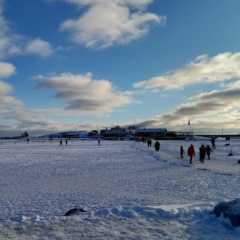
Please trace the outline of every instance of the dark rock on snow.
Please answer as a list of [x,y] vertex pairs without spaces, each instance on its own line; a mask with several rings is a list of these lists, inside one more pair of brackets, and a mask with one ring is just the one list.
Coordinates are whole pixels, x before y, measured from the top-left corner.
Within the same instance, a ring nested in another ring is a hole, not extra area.
[[232,226],[236,227],[240,227],[240,199],[237,199],[232,201],[226,202],[222,202],[216,205],[214,209],[214,213],[216,216],[217,217],[223,216],[225,218],[229,219],[232,225]]
[[81,208],[74,208],[66,212],[64,216],[74,216],[79,215],[83,213],[86,213],[87,211]]

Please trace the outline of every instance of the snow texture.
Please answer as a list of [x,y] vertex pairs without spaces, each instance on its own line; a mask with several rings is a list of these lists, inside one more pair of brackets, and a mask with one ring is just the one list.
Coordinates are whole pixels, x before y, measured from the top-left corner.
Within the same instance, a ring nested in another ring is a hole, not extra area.
[[[218,219],[211,211],[218,202],[239,198],[240,166],[237,162],[240,158],[240,141],[232,141],[230,146],[225,146],[225,141],[221,140],[217,141],[217,148],[213,153],[212,159],[204,164],[199,163],[197,155],[193,166],[189,166],[187,156],[183,160],[179,158],[179,149],[182,144],[185,148],[193,143],[197,149],[202,144],[208,144],[207,140],[199,140],[194,142],[176,141],[161,141],[161,150],[157,153],[142,143],[132,142],[102,142],[102,146],[98,146],[96,141],[71,141],[68,146],[59,146],[59,142],[51,141],[43,141],[26,143],[19,141],[0,141],[0,239],[15,239],[19,240],[38,239],[160,239],[174,240],[179,239],[189,239],[193,240],[202,239],[228,239],[235,240],[240,239],[240,230],[234,228],[227,222]],[[75,208],[87,210],[74,216],[63,216],[68,211]],[[229,150],[233,151],[233,156],[228,157]]]

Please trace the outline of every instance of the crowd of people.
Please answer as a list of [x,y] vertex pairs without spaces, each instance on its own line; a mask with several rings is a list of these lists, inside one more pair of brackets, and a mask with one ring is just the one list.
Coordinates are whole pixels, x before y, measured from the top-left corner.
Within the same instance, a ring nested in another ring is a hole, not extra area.
[[[209,146],[211,145],[206,145],[206,146],[202,144],[199,149],[199,161],[202,163],[204,163],[206,158],[209,160],[211,160],[211,154],[214,148],[215,149],[216,148],[215,141],[215,139],[211,139],[211,143],[212,147]],[[158,152],[160,151],[160,141],[156,140],[154,142],[151,138],[147,139],[145,138],[141,141],[147,144],[148,148],[150,148],[154,147],[155,151]],[[190,165],[193,164],[193,161],[196,156],[196,152],[195,148],[193,144],[191,144],[187,149],[187,155],[189,158],[189,163]],[[180,159],[184,159],[185,155],[185,150],[183,146],[181,144],[180,149]],[[68,145],[68,140],[67,138],[65,139],[60,139],[60,145],[62,146],[64,141],[66,146]],[[98,137],[97,142],[98,146],[102,145],[101,144],[101,139],[99,138]]]
[[[210,145],[206,145],[206,146],[202,144],[199,149],[199,161],[202,163],[204,163],[206,158],[209,160],[211,160],[211,154],[216,147],[215,142],[215,138],[211,139],[211,148]],[[160,150],[160,143],[157,139],[153,144],[153,140],[149,138],[150,139],[143,139],[142,141],[147,144],[148,148],[152,148],[153,145],[154,147],[155,151],[159,152]],[[189,158],[189,164],[193,164],[193,161],[196,156],[196,152],[195,148],[193,144],[191,144],[187,149],[187,155]],[[181,144],[180,149],[180,158],[183,159],[184,159],[185,154],[185,150],[183,146]]]
[[[204,163],[206,158],[206,155],[208,160],[212,160],[211,159],[212,148],[209,145],[205,146],[202,144],[199,149],[199,161],[202,163]],[[193,160],[196,155],[195,148],[193,144],[191,144],[188,149],[187,152],[187,154],[189,158],[189,163],[192,164],[193,162]],[[183,146],[180,146],[180,158],[184,158],[184,150]]]
[[[160,150],[160,142],[159,141],[155,141],[154,147],[155,151],[159,152]],[[148,139],[145,141],[143,141],[147,143],[148,148],[151,148],[153,143],[152,144],[152,139]]]
[[[63,141],[64,140],[60,139],[60,142],[59,142],[61,146],[63,145]],[[68,143],[68,139],[65,139],[65,144],[67,147]]]

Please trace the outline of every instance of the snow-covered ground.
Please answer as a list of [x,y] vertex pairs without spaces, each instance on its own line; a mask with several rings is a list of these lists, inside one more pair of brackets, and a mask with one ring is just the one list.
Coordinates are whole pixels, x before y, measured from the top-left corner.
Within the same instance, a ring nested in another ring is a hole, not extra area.
[[[0,143],[0,239],[16,239],[20,240],[37,239],[161,239],[209,239],[213,240],[226,239],[235,240],[240,239],[240,230],[232,228],[229,224],[216,218],[210,213],[214,205],[220,201],[234,199],[240,197],[239,191],[240,177],[240,165],[236,163],[240,158],[240,141],[235,140],[231,142],[232,149],[234,156],[228,157],[231,148],[225,145],[225,141],[219,140],[211,161],[206,161],[204,165],[195,160],[193,167],[189,167],[187,159],[181,160],[179,156],[179,148],[181,144],[186,148],[192,142],[178,141],[161,141],[161,149],[158,154],[142,143],[132,142],[103,142],[102,146],[97,146],[96,141],[78,141],[72,142],[67,146],[61,146],[56,142],[36,142],[28,143],[9,141]],[[75,207],[85,208],[88,212],[76,217],[63,217],[66,211]],[[199,145],[209,143],[205,139],[193,142],[197,150]]]

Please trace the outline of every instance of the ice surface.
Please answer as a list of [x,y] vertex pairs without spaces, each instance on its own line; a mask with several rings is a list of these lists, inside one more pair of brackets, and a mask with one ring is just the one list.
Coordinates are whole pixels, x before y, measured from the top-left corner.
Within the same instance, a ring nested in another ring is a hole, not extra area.
[[[185,148],[192,142],[176,141],[161,141],[161,149],[158,154],[144,144],[133,142],[104,142],[99,147],[95,141],[72,141],[69,146],[61,146],[56,142],[35,142],[29,143],[8,141],[0,143],[0,220],[0,239],[116,239],[234,239],[240,239],[240,232],[214,217],[211,213],[212,208],[217,202],[239,198],[240,166],[237,162],[240,158],[240,141],[232,141],[231,146],[234,156],[228,157],[230,146],[225,146],[225,141],[217,141],[217,148],[214,152],[212,160],[203,165],[195,161],[193,166],[189,167],[187,159],[179,160],[179,147],[183,144]],[[67,218],[62,216],[71,208],[83,208],[87,210],[87,214]],[[193,142],[196,148],[206,141],[206,140]]]

